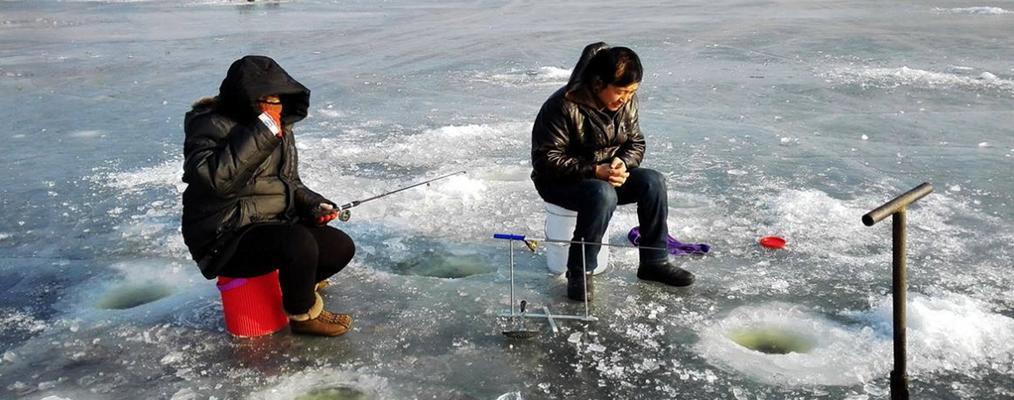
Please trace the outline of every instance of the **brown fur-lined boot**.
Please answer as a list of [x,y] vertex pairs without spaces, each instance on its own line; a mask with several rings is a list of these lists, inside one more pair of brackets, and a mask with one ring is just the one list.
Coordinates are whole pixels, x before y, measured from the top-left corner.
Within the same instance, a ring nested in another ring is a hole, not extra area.
[[352,317],[346,314],[338,314],[332,313],[323,309],[323,302],[320,296],[315,293],[316,302],[307,313],[295,315],[289,315],[291,331],[296,334],[301,334],[321,336],[339,336],[349,331],[352,323]]

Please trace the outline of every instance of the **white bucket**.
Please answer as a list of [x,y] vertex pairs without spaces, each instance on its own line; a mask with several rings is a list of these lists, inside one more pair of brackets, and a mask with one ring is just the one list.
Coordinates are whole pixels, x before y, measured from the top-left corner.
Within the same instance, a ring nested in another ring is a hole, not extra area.
[[[576,224],[577,212],[546,202],[544,203],[547,215],[546,214],[545,235],[547,239],[556,240],[572,240]],[[567,270],[567,263],[569,244],[563,243],[545,243],[544,245],[547,261],[547,267],[553,274],[564,274]],[[597,275],[605,272],[608,266],[609,246],[601,246],[597,258],[597,267],[593,273]],[[603,236],[604,239],[608,237],[608,227]]]

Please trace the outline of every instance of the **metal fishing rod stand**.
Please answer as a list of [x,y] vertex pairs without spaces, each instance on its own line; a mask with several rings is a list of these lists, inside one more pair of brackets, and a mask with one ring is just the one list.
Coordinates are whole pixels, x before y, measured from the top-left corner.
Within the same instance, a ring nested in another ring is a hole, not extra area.
[[[587,294],[587,280],[585,280],[584,295],[584,315],[552,314],[547,306],[541,306],[543,313],[529,313],[525,312],[515,313],[514,274],[514,241],[520,241],[525,243],[528,248],[534,251],[534,246],[531,241],[527,241],[524,235],[502,234],[493,234],[494,239],[498,239],[507,240],[509,244],[510,298],[509,296],[510,307],[510,311],[502,311],[498,316],[514,318],[516,317],[531,318],[545,318],[549,324],[553,333],[558,333],[558,328],[556,324],[556,320],[575,320],[591,322],[599,319],[590,315]],[[582,248],[582,271],[587,279],[586,257],[584,250],[586,243],[581,242]]]

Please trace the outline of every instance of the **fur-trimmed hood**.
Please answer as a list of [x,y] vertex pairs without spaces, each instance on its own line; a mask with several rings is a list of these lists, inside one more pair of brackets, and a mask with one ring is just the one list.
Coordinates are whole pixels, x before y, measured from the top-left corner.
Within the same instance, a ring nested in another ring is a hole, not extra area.
[[239,122],[251,120],[261,113],[257,103],[260,98],[270,95],[279,95],[283,105],[281,121],[284,125],[292,124],[306,118],[309,106],[310,90],[293,78],[271,58],[264,56],[249,55],[237,60],[231,65],[225,78],[221,83],[218,96],[199,99],[193,105],[193,109],[216,109]]

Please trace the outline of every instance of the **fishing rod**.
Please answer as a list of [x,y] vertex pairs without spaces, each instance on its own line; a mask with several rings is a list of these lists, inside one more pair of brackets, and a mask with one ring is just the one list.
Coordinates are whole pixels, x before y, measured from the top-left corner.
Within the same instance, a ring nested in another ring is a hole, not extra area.
[[365,199],[357,200],[338,206],[336,210],[338,213],[338,219],[343,222],[347,222],[351,217],[351,213],[350,209],[367,202],[385,197],[399,192],[423,185],[427,185],[432,182],[453,176],[466,173],[466,171],[462,170],[434,178],[397,189],[371,197]]
[[528,238],[524,235],[500,233],[495,233],[493,236],[494,239],[500,239],[518,241],[523,242],[530,251],[535,252],[538,248],[540,242],[547,243],[573,244],[606,246],[611,247],[632,248],[643,249],[669,251],[665,248],[616,244],[601,242],[593,242],[577,240],[566,240],[542,238]]

